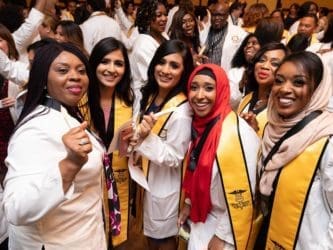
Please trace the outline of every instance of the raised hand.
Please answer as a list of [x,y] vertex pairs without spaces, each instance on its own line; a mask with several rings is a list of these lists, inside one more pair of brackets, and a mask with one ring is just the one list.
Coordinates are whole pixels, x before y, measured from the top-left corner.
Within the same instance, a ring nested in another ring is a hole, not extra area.
[[92,146],[88,135],[85,131],[85,130],[87,126],[87,122],[85,121],[77,127],[70,129],[67,133],[63,135],[62,140],[65,146],[68,153],[66,159],[70,161],[79,167],[81,167],[86,163],[88,159],[88,155],[92,150]]

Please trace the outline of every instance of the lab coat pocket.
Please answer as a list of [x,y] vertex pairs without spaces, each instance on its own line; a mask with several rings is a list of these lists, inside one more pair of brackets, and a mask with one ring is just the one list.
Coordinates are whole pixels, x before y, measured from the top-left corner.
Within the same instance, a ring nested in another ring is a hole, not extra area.
[[153,212],[152,216],[154,220],[166,220],[173,217],[178,215],[179,195],[178,191],[164,197],[160,197],[152,196],[152,207],[151,207]]

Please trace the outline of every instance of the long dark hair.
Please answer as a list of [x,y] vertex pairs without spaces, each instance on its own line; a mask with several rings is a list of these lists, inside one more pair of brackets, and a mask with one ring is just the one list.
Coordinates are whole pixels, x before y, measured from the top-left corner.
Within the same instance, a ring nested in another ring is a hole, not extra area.
[[254,33],[262,46],[266,44],[275,42],[278,43],[281,41],[283,35],[284,29],[284,24],[281,22],[272,17],[264,17],[259,21],[257,25]]
[[[32,64],[30,71],[29,80],[27,86],[28,91],[23,109],[21,113],[17,122],[17,128],[22,125],[21,123],[25,117],[26,117],[39,105],[43,104],[47,95],[47,91],[48,75],[50,67],[54,60],[58,57],[61,52],[65,51],[69,52],[78,57],[85,66],[90,83],[92,78],[88,60],[81,50],[74,45],[69,43],[55,43],[50,43],[38,49]],[[32,116],[29,120],[33,118]]]
[[161,107],[171,98],[181,92],[186,93],[186,86],[189,76],[193,69],[193,60],[191,52],[189,48],[183,41],[177,40],[168,40],[160,45],[160,46],[156,51],[152,59],[148,68],[148,82],[141,90],[143,96],[141,102],[140,110],[142,114],[148,105],[149,97],[158,95],[159,87],[154,75],[156,65],[161,63],[162,58],[170,54],[177,53],[181,54],[183,61],[184,69],[182,75],[178,84],[171,90],[162,104]]
[[133,102],[133,94],[131,88],[130,89],[131,75],[130,64],[125,46],[118,40],[112,37],[108,37],[103,39],[96,44],[91,53],[89,61],[93,73],[92,80],[89,85],[88,90],[88,103],[90,110],[92,120],[95,128],[100,134],[101,138],[105,138],[105,131],[106,131],[104,119],[104,114],[102,109],[100,105],[100,101],[101,95],[99,85],[101,84],[98,79],[96,75],[96,70],[98,66],[106,55],[110,53],[115,51],[120,50],[124,58],[125,66],[125,71],[123,76],[119,83],[115,87],[115,95],[120,99],[128,106],[132,106]]
[[72,43],[77,46],[83,51],[85,50],[84,48],[84,44],[83,35],[82,31],[79,25],[74,22],[70,20],[61,20],[57,25],[57,27],[60,26],[62,30],[63,35],[67,40],[67,41]]
[[[187,9],[182,8],[184,9],[179,9],[174,15],[172,23],[169,31],[170,35],[170,39],[176,39],[191,43],[193,50],[197,53],[198,53],[198,49],[200,45],[199,32],[197,21],[194,13]],[[187,14],[191,15],[195,24],[194,25],[194,33],[192,37],[189,37],[185,36],[183,29],[183,19],[186,14],[187,16]]]
[[333,14],[330,14],[327,16],[328,20],[328,25],[323,37],[321,40],[322,43],[331,43],[331,48],[333,48]]

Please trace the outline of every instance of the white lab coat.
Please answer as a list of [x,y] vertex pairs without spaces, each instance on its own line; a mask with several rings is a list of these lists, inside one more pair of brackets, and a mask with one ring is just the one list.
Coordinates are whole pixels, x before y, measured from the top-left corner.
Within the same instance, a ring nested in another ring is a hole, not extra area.
[[245,67],[238,67],[240,68],[235,67],[233,68],[232,68],[227,72],[228,80],[229,78],[230,94],[230,102],[229,102],[231,106],[234,111],[237,111],[238,107],[243,95],[239,90],[239,84],[242,79],[245,69]]
[[[4,184],[5,188],[3,202],[3,207],[9,223],[9,249],[41,249],[42,245],[47,249],[106,249],[105,235],[103,227],[102,204],[102,157],[104,150],[94,137],[88,133],[94,150],[89,154],[89,159],[76,176],[70,189],[65,194],[62,185],[62,179],[58,163],[67,156],[67,152],[61,138],[70,128],[79,126],[79,122],[71,116],[62,108],[61,112],[51,109],[21,125],[11,138],[8,149],[8,156],[5,161],[8,169]],[[41,112],[44,106],[38,106],[34,112]]]
[[145,192],[144,201],[144,235],[158,239],[164,238],[176,235],[178,231],[177,224],[182,174],[181,170],[182,162],[190,141],[192,114],[189,104],[186,102],[177,108],[166,123],[160,136],[150,133],[140,145],[135,150],[140,154],[151,160],[148,178],[148,184],[150,188],[150,192]]
[[148,67],[157,49],[161,45],[153,37],[147,34],[140,34],[135,41],[131,52],[129,56],[132,76],[132,80],[131,85],[133,91],[135,95],[135,98],[133,107],[133,111],[134,115],[138,114],[140,107],[140,101],[142,97],[140,90],[145,84],[148,78],[147,71],[148,71]]
[[121,40],[121,29],[118,23],[112,18],[108,16],[103,11],[97,11],[92,13],[88,19],[83,23],[79,26],[81,27],[84,39],[84,46],[90,55],[93,48],[98,42],[104,38],[109,37],[113,37],[116,39]]
[[29,78],[29,64],[27,63],[23,63],[19,61],[10,60],[6,54],[1,50],[0,51],[0,73],[4,78],[14,82],[19,85],[21,85],[27,83]]
[[295,249],[298,250],[323,250],[332,249],[333,245],[333,171],[333,142],[331,137],[321,160],[320,165],[315,175],[309,194],[302,220],[298,238]]
[[20,56],[19,60],[24,63],[28,63],[27,48],[32,42],[33,44],[34,39],[39,35],[38,30],[39,25],[41,25],[44,18],[44,14],[38,10],[34,8],[32,8],[27,18],[26,18],[24,23],[12,34],[14,39],[16,48],[18,51]]
[[[223,46],[222,53],[221,63],[221,67],[227,72],[231,67],[231,62],[234,55],[238,49],[247,34],[248,33],[241,28],[232,24],[228,23],[228,29]],[[200,40],[201,44],[205,44],[207,42],[210,26],[206,26],[201,32],[200,30]]]
[[[216,161],[214,161],[210,190],[212,208],[208,215],[207,220],[203,223],[191,223],[191,228],[190,237],[188,245],[188,250],[201,250],[206,249],[212,237],[215,235],[224,241],[225,245],[223,249],[227,250],[231,249],[235,249],[232,231],[223,188],[219,171]],[[246,160],[248,168],[248,172],[251,184],[252,194],[255,191],[256,175],[257,155],[260,144],[260,140],[253,130],[243,119],[239,118],[239,126],[240,136],[244,150]],[[222,131],[225,133],[228,131]]]

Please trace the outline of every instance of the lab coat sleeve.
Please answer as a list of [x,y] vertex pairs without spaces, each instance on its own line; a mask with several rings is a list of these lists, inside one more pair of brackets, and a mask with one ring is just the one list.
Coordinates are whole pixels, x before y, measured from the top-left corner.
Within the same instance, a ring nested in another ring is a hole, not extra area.
[[[8,172],[5,179],[5,189],[3,202],[5,213],[9,223],[16,225],[24,225],[38,221],[41,218],[51,210],[70,197],[73,192],[73,186],[64,194],[62,183],[62,178],[59,167],[59,162],[65,157],[66,153],[60,141],[50,137],[48,132],[40,129],[36,126],[25,124],[13,135],[8,148],[8,155],[6,159],[6,164],[8,168]],[[52,125],[57,126],[57,124]]]
[[239,84],[241,80],[244,73],[244,69],[243,67],[241,68],[231,68],[228,72],[227,74],[229,79],[230,91],[230,104],[233,110],[236,112],[242,97],[242,93],[239,90]]
[[133,23],[127,18],[122,8],[117,8],[119,9],[115,9],[115,13],[121,26],[124,27],[126,32],[128,32],[128,30],[132,27]]
[[0,51],[0,73],[4,78],[9,80],[19,85],[25,84],[28,80],[29,78],[29,74],[28,65],[24,63],[17,61],[10,60],[6,54],[1,50]]
[[16,47],[19,52],[19,54],[23,54],[28,46],[30,44],[33,42],[33,38],[38,34],[38,28],[41,23],[42,23],[44,16],[44,14],[38,10],[34,8],[32,8],[27,18],[26,18],[24,23],[13,33],[13,37],[15,42]]
[[326,151],[323,156],[321,163],[320,170],[322,174],[322,186],[324,198],[326,202],[327,208],[329,212],[329,217],[330,217],[327,230],[326,232],[323,232],[323,237],[317,248],[322,250],[331,249],[333,245],[333,142],[331,137],[327,146]]

